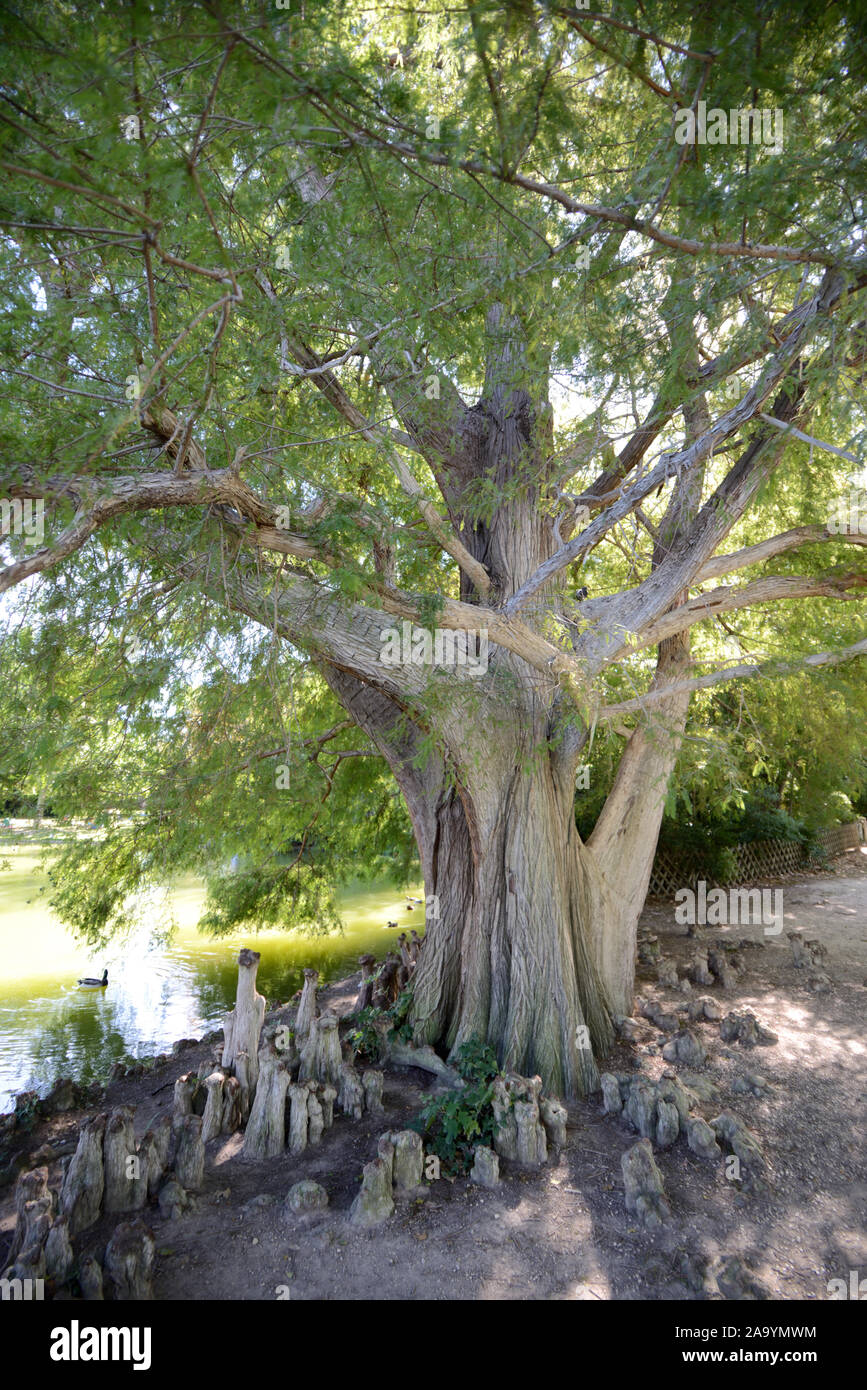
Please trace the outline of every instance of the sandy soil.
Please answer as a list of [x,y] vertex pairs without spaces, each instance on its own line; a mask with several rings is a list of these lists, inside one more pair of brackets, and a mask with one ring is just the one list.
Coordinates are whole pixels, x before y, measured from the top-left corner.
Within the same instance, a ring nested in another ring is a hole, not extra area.
[[[383,1115],[354,1122],[339,1115],[318,1148],[259,1164],[241,1160],[239,1135],[210,1144],[204,1185],[195,1213],[164,1222],[155,1206],[145,1214],[157,1241],[156,1297],[162,1300],[475,1299],[632,1300],[720,1298],[713,1273],[724,1257],[739,1255],[772,1299],[827,1299],[827,1281],[867,1269],[867,1186],[864,1169],[867,967],[867,848],[842,854],[823,874],[761,881],[784,889],[785,930],[780,937],[764,937],[761,926],[706,928],[709,941],[749,938],[763,945],[740,952],[743,966],[733,990],[692,988],[729,1008],[748,1008],[780,1038],[776,1045],[749,1049],[721,1043],[718,1023],[693,1024],[709,1051],[703,1075],[717,1090],[698,1110],[707,1120],[726,1108],[742,1118],[763,1144],[770,1167],[770,1192],[750,1198],[726,1179],[722,1165],[697,1158],[682,1139],[657,1156],[674,1218],[660,1233],[646,1233],[626,1211],[619,1157],[637,1138],[618,1117],[604,1116],[599,1095],[570,1107],[567,1147],[540,1172],[526,1173],[502,1163],[500,1188],[485,1192],[462,1180],[432,1182],[424,1198],[399,1202],[392,1220],[372,1233],[359,1232],[346,1220],[363,1164],[375,1156],[378,1134],[405,1126],[432,1078],[412,1068],[386,1071]],[[213,1045],[197,1044],[146,1078],[111,1085],[104,1106],[134,1104],[138,1134],[171,1104],[171,1080],[214,1053]],[[674,921],[673,905],[654,901],[644,911],[641,930],[657,934],[663,955],[685,965],[696,945]],[[657,1077],[667,1065],[660,1056],[663,1038],[650,1023],[639,1043],[619,1043],[606,1068]],[[795,969],[786,933],[793,929],[824,943],[832,989],[818,995],[807,988],[806,971]],[[329,1192],[329,1209],[313,1218],[286,1217],[282,1201],[290,1186],[302,1178],[314,1178]],[[30,1151],[71,1138],[82,1115],[69,1113],[41,1123],[26,1139]],[[655,970],[639,967],[638,992],[673,1011],[690,997],[657,986]],[[101,1253],[117,1218],[111,1216],[82,1235],[76,1248]],[[322,1002],[341,1010],[354,998],[354,979],[322,991]],[[12,1225],[12,1188],[0,1193],[0,1259]],[[769,1084],[763,1097],[735,1093],[733,1082],[755,1072]],[[684,1278],[684,1256],[708,1269],[703,1287]]]

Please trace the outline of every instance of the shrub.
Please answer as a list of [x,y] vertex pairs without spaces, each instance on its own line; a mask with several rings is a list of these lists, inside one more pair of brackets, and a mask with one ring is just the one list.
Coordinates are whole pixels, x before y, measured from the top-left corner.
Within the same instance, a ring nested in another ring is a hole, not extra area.
[[382,1010],[369,1006],[359,1012],[345,1037],[357,1059],[364,1061],[379,1061],[383,1028],[389,1037],[397,1037],[405,1041],[411,1040],[412,1029],[407,1017],[412,1001],[412,988],[410,984],[403,990],[389,1010]]
[[389,1035],[397,1037],[404,1041],[410,1041],[412,1036],[412,1027],[408,1019],[409,1010],[412,1002],[412,986],[408,985],[400,994],[385,1016],[391,1020]]
[[761,841],[782,841],[800,844],[807,853],[814,856],[819,853],[813,833],[807,826],[774,803],[772,793],[755,793],[740,810],[733,810],[716,818],[697,820],[664,818],[659,835],[659,847],[671,851],[690,866],[695,866],[719,883],[732,882],[738,877],[738,869],[734,851],[736,845]]
[[478,1144],[492,1146],[495,1132],[495,1120],[492,1106],[493,1082],[500,1072],[493,1049],[474,1037],[459,1048],[454,1067],[465,1083],[464,1087],[436,1095],[422,1095],[423,1105],[419,1114],[410,1124],[411,1128],[423,1135],[426,1151],[438,1155],[444,1172],[454,1174],[467,1171],[472,1164],[474,1147]]
[[359,1012],[345,1037],[352,1050],[354,1058],[364,1061],[379,1061],[381,1048],[381,1035],[375,1024],[385,1015],[382,1011],[369,1006]]

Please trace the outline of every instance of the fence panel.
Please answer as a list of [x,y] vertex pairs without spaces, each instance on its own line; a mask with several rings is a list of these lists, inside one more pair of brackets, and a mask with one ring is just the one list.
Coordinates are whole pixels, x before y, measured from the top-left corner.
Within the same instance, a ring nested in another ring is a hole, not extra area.
[[[736,844],[733,848],[738,872],[724,883],[735,882],[790,873],[806,866],[810,861],[802,846],[790,841],[769,840]],[[724,886],[698,857],[660,848],[655,857],[647,896],[669,898],[680,888],[689,887],[694,889],[700,879],[713,886]],[[815,839],[827,855],[833,856],[867,842],[867,818],[862,817],[857,821],[818,832]]]

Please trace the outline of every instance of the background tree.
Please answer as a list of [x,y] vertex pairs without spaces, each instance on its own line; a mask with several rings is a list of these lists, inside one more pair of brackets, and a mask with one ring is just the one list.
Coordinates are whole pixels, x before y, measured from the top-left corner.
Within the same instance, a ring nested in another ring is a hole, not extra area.
[[[145,651],[146,666],[122,677],[138,733],[150,717],[203,769],[231,759],[220,700],[231,701],[247,747],[260,713],[285,726],[290,677],[306,654],[314,734],[327,734],[323,686],[360,733],[334,747],[384,757],[408,808],[427,891],[440,899],[415,979],[414,1036],[453,1049],[474,1035],[494,1043],[500,1061],[567,1095],[585,1090],[632,995],[635,930],[693,691],[850,660],[867,650],[852,600],[865,583],[860,532],[828,529],[828,508],[860,461],[864,427],[864,50],[844,7],[647,3],[598,13],[534,3],[429,7],[162,5],[47,6],[25,20],[5,14],[8,71],[1,90],[6,461],[1,495],[47,502],[46,545],[12,544],[0,590],[43,576],[32,640],[57,623],[97,666],[79,699],[97,711],[101,680]],[[273,832],[282,813],[290,846],[304,837],[276,777],[262,854],[227,912],[272,920],[290,883],[316,876]],[[141,867],[141,824],[78,849],[101,867],[92,899],[78,886],[67,901],[83,926],[109,927]],[[381,660],[385,636],[399,623],[488,635],[488,672]],[[678,144],[676,111],[699,106],[783,112],[783,143]],[[610,791],[586,844],[574,828],[575,772],[602,727],[623,743]],[[168,764],[146,780],[145,824],[170,826],[189,857],[221,813],[175,794]],[[757,612],[745,661],[734,617]]]

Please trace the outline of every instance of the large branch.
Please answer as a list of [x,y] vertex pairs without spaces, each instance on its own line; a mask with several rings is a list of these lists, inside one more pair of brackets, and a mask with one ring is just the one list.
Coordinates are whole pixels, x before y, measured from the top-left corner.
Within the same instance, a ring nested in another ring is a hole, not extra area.
[[[225,509],[217,518],[228,541],[261,550],[266,549],[336,568],[345,562],[304,538],[274,526],[274,507],[261,501],[231,468],[212,472],[192,472],[178,477],[164,472],[111,478],[65,478],[16,484],[9,489],[12,497],[94,498],[88,506],[80,505],[74,521],[52,547],[45,547],[0,572],[0,593],[28,577],[48,569],[79,548],[100,527],[116,517],[143,511],[189,506],[214,506]],[[485,632],[488,638],[554,679],[562,675],[574,693],[584,682],[579,664],[518,619],[511,619],[493,609],[446,598],[436,620],[446,630]],[[336,664],[341,652],[350,669],[358,669],[348,660],[354,645],[352,625],[345,622],[346,610],[322,584],[303,576],[292,581],[302,614],[321,604],[331,605],[322,632],[343,632],[346,640],[340,645],[318,639],[311,645],[317,653]],[[355,605],[362,630],[377,622],[379,634],[394,616],[425,626],[427,620],[419,599],[372,576],[366,582],[381,611]],[[253,604],[253,574],[262,588],[263,571],[250,569],[248,600]],[[363,667],[365,679],[383,675],[377,658],[376,665]],[[409,686],[419,692],[427,682],[413,679]],[[404,688],[405,682],[394,680],[387,684],[396,689]],[[454,674],[460,678],[464,674],[459,666]],[[245,519],[253,523],[251,529],[244,526]],[[291,640],[300,641],[298,629]],[[382,648],[377,635],[377,654]],[[179,571],[188,576],[188,567]]]
[[218,537],[196,558],[179,557],[176,536],[169,532],[155,530],[147,536],[147,546],[154,560],[184,582],[193,584],[211,600],[275,632],[307,653],[353,674],[401,703],[424,694],[431,672],[425,667],[409,664],[394,666],[381,662],[382,633],[392,623],[385,613],[358,603],[347,602],[322,583],[303,575],[289,574],[275,568],[264,569],[253,559],[248,561],[235,549],[225,554],[225,537]]
[[345,564],[345,558],[278,524],[278,508],[263,500],[238,476],[243,450],[228,469],[209,470],[200,446],[172,412],[157,401],[141,409],[141,424],[161,442],[161,451],[178,462],[176,473],[159,472],[108,477],[80,476],[38,479],[32,469],[22,470],[27,481],[7,486],[7,495],[13,499],[72,500],[78,505],[74,519],[51,546],[42,547],[0,571],[0,593],[32,576],[46,571],[79,549],[95,531],[117,517],[146,510],[191,506],[223,508],[222,524],[248,545],[337,569]]
[[[485,568],[470,553],[425,493],[388,435],[370,423],[352,401],[333,373],[324,373],[314,379],[314,384],[360,435],[384,454],[406,495],[411,499],[430,530],[444,550],[453,558],[482,595],[489,594],[491,587],[490,578]],[[293,357],[304,366],[319,363],[316,354],[297,338],[292,337],[289,344]]]
[[[688,401],[665,401],[659,396],[653,403],[646,417],[626,443],[610,468],[604,471],[571,500],[577,505],[586,505],[592,512],[622,497],[623,489],[618,485],[636,467],[679,407],[688,405]],[[769,326],[767,345],[733,354],[730,348],[699,367],[697,371],[688,370],[684,378],[686,386],[694,392],[703,393],[719,384],[734,373],[766,357],[773,347],[777,347],[783,335],[802,321],[806,306],[800,305],[788,311]],[[579,455],[571,472],[560,472],[559,479],[561,485],[592,457],[592,453]],[[829,451],[852,457],[844,451],[831,447]],[[800,439],[802,434],[788,427],[791,434]],[[805,442],[819,443],[806,436]],[[598,445],[593,452],[599,453]]]
[[[765,561],[787,551],[818,543],[835,542],[867,546],[867,536],[854,531],[834,532],[829,526],[820,523],[801,526],[748,547],[712,558],[695,575],[693,585],[701,584]],[[581,604],[580,612],[582,618],[597,624],[610,614],[623,596],[622,592],[595,598]]]
[[[670,608],[680,594],[696,584],[696,576],[747,509],[758,490],[776,466],[785,446],[786,433],[763,424],[753,440],[702,508],[686,535],[680,538],[657,569],[636,588],[605,604],[604,620],[582,636],[575,649],[595,672],[616,660],[630,642]],[[773,417],[786,424],[794,423],[801,413],[806,382],[803,368],[796,374],[796,361],[787,366],[777,359],[772,373],[778,381],[788,370],[789,378],[773,404]],[[812,312],[787,342],[786,353],[802,344],[791,339],[806,334],[808,325],[832,311],[846,291],[842,276],[829,275],[812,305]]]
[[812,654],[795,661],[786,662],[744,663],[712,672],[700,677],[680,682],[663,690],[654,691],[617,704],[603,706],[596,711],[596,718],[606,721],[619,718],[625,714],[641,713],[673,695],[705,689],[733,680],[798,674],[809,669],[839,665],[856,657],[867,655],[867,637],[843,649]]
[[708,618],[770,602],[814,597],[853,600],[849,590],[867,587],[867,573],[851,572],[843,575],[831,573],[821,576],[766,576],[740,587],[723,586],[692,599],[672,609],[642,630],[637,640],[624,648],[621,655],[628,656],[687,629]]
[[623,495],[621,484],[624,478],[635,469],[674,413],[674,408],[663,410],[660,401],[656,399],[647,416],[616,457],[612,466],[604,471],[574,499],[576,506],[583,505],[594,511],[611,504]]
[[[280,600],[280,621],[285,635],[299,646],[391,692],[421,694],[429,684],[431,668],[412,664],[394,668],[380,663],[383,630],[392,628],[394,616],[428,629],[429,618],[418,596],[408,594],[373,576],[366,581],[377,608],[359,603],[348,605],[322,582],[305,575],[293,575]],[[562,678],[566,688],[583,708],[590,696],[581,664],[521,621],[487,607],[446,598],[437,610],[436,621],[441,629],[485,634],[490,641],[515,654],[553,681]],[[272,597],[263,598],[265,578],[274,578],[276,571],[265,573],[255,563],[244,570],[244,584],[232,607],[271,627],[276,611]],[[185,579],[196,577],[209,586],[210,596],[219,598],[228,579],[223,569],[215,576],[211,561],[174,563],[164,546],[159,557]],[[223,517],[218,519],[228,540],[258,549],[284,549],[284,534],[262,527],[247,532]],[[478,684],[478,677],[460,663],[450,671],[450,680]],[[232,567],[233,578],[241,571],[237,554]],[[321,551],[312,558],[328,564]]]
[[[493,178],[560,205],[568,212],[612,223],[667,247],[689,255],[769,260],[787,263],[811,263],[830,268],[857,264],[856,259],[805,247],[790,247],[740,241],[704,242],[676,235],[623,209],[579,201],[556,185],[474,159],[456,159],[451,155],[385,138],[367,126],[354,122],[341,127],[347,138],[382,149],[400,159],[410,159],[436,166],[459,169],[469,174]],[[323,93],[316,93],[317,103],[333,119],[341,121],[341,113]],[[300,82],[300,77],[292,73],[293,77]]]
[[867,536],[851,531],[837,533],[831,530],[829,525],[820,523],[801,526],[734,552],[714,557],[701,567],[695,577],[695,583],[702,583],[764,561],[789,550],[812,544],[834,541],[858,545],[867,545]]
[[[274,510],[260,502],[252,491],[229,469],[214,471],[192,471],[178,476],[165,472],[108,477],[72,477],[10,485],[7,494],[13,498],[49,499],[71,498],[78,503],[74,518],[52,545],[42,547],[0,570],[0,593],[32,576],[49,570],[80,548],[95,531],[117,517],[146,510],[225,504],[263,525],[274,522]],[[302,538],[281,531],[275,547],[305,560],[324,559],[322,552]]]
[[[408,434],[412,449],[426,460],[453,519],[465,484],[472,473],[472,464],[467,455],[465,433],[470,411],[454,383],[441,371],[435,370],[427,359],[419,360],[417,350],[403,349],[403,368],[398,355],[386,352],[384,348],[370,352],[375,376]],[[430,400],[425,390],[432,376],[436,376],[438,395]]]
[[559,571],[588,552],[647,496],[674,476],[679,478],[704,463],[717,447],[753,419],[768,396],[784,380],[819,313],[829,311],[843,293],[843,281],[841,276],[826,276],[822,288],[813,299],[804,305],[798,324],[766,367],[760,379],[733,408],[723,414],[693,443],[684,449],[664,454],[653,469],[624,493],[617,501],[541,565],[509,601],[505,611],[514,613]]

